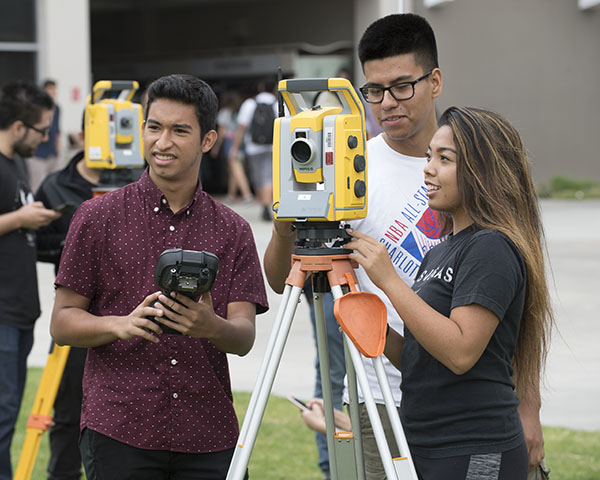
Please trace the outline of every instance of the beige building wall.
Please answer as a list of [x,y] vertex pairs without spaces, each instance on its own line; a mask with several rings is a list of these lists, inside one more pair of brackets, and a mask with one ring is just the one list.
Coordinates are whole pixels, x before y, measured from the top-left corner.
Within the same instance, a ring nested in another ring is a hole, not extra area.
[[57,103],[61,109],[61,125],[63,146],[66,146],[66,134],[79,132],[81,128],[82,113],[85,106],[86,98],[90,90],[90,52],[89,11],[88,0],[37,0],[38,10],[38,36],[39,40],[38,79],[41,82],[48,77],[57,81]]
[[443,3],[434,8],[425,8],[422,0],[414,0],[414,11],[429,20],[437,35],[440,62],[444,81],[443,94],[438,104],[439,114],[449,105],[465,105],[487,107],[505,115],[516,124],[530,153],[536,183],[546,182],[552,175],[564,175],[571,178],[600,180],[600,162],[597,145],[600,129],[600,5],[582,11],[575,0],[456,0]]

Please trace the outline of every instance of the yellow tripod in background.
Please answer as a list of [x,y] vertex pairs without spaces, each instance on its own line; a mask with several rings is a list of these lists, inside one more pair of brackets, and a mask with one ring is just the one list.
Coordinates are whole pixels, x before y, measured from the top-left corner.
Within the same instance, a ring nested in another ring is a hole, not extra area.
[[30,416],[27,423],[26,435],[19,461],[13,480],[27,480],[31,478],[43,434],[52,426],[53,420],[51,415],[55,400],[70,350],[70,346],[60,346],[53,343],[36,395]]

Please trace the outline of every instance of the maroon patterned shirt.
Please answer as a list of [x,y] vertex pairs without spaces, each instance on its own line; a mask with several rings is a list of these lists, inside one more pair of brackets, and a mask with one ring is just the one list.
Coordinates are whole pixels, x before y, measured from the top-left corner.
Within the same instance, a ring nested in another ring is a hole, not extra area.
[[[216,202],[198,186],[192,201],[177,213],[172,213],[164,196],[151,180],[147,170],[138,182],[84,203],[78,209],[71,223],[56,282],[57,286],[65,286],[90,299],[89,313],[100,316],[129,314],[151,293],[159,290],[153,275],[160,254],[166,249],[179,248],[211,252],[219,257],[220,268],[211,293],[216,314],[226,318],[228,303],[241,301],[256,303],[257,313],[263,313],[268,307],[264,281],[251,229],[247,222],[230,209]],[[238,436],[238,423],[233,407],[227,357],[207,340],[175,335],[161,335],[158,345],[139,338],[126,341],[120,340],[88,350],[84,377],[81,429],[86,427],[122,442],[139,448],[194,453],[221,451],[234,446]]]

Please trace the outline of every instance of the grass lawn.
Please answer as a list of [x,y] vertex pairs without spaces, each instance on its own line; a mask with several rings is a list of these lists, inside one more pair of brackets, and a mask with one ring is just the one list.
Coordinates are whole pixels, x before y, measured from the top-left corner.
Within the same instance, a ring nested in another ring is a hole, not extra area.
[[[321,480],[320,472],[317,466],[317,453],[312,432],[304,426],[297,409],[284,398],[271,396],[261,426],[249,466],[250,478],[254,480],[283,480],[292,479]],[[544,432],[547,463],[552,469],[551,478],[555,480],[600,480],[600,431],[590,432],[551,427],[545,427]],[[37,389],[42,372],[42,368],[30,368],[24,399],[13,442],[12,451],[13,466],[16,468],[25,436],[25,427]],[[49,457],[48,435],[44,434],[31,480],[45,480],[47,476],[45,472]],[[235,393],[234,398],[238,416],[242,419],[250,397],[250,393]]]

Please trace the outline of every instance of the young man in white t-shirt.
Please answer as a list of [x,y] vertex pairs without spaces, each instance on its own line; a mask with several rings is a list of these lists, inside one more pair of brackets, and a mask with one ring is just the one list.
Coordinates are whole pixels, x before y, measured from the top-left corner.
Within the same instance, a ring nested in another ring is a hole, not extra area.
[[[398,100],[386,89],[380,99],[373,95],[367,96],[374,117],[384,131],[367,142],[368,176],[368,216],[352,223],[352,227],[386,243],[399,275],[411,284],[425,251],[440,241],[436,218],[427,207],[427,200],[423,193],[423,170],[428,143],[437,128],[435,112],[435,99],[441,94],[442,84],[433,32],[425,20],[413,15],[395,15],[377,21],[367,29],[359,45],[359,53],[367,81],[367,92],[377,93],[379,89],[408,82],[406,98]],[[265,272],[272,287],[285,281],[290,262],[281,261],[290,255],[295,237],[288,224],[275,222],[272,238],[264,257]],[[383,470],[364,404],[361,404],[361,422],[367,479],[384,477]],[[388,321],[393,328],[402,328],[402,322],[383,293],[376,288],[362,271],[358,269],[357,274],[362,290],[378,294],[388,306]],[[400,372],[384,358],[385,367],[398,406],[400,401]],[[371,362],[365,362],[374,398],[384,412],[383,397],[379,390]],[[379,42],[377,37],[371,38],[375,30],[385,32],[391,28],[394,33],[383,42]],[[391,432],[387,415],[383,413],[382,418],[387,434]],[[422,223],[433,223],[434,230],[423,228]],[[363,61],[363,49],[367,57]],[[395,448],[396,442],[388,442]],[[417,82],[425,74],[429,74]]]

